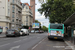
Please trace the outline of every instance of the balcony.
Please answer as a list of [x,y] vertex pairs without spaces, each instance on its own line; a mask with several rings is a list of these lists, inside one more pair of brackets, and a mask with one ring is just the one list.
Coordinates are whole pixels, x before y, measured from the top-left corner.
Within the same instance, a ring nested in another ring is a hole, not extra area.
[[18,20],[17,22],[16,20],[16,24],[19,24]]
[[15,19],[18,20],[18,17]]
[[10,16],[5,16],[8,18],[10,18]]
[[22,24],[22,22],[19,22],[19,24]]
[[28,15],[31,17],[33,17],[33,15]]
[[21,21],[21,19],[18,20]]
[[21,13],[21,11],[17,11],[20,13]]
[[23,7],[19,4],[14,2],[15,3],[11,2],[11,5],[15,5],[19,7],[21,10],[22,8]]

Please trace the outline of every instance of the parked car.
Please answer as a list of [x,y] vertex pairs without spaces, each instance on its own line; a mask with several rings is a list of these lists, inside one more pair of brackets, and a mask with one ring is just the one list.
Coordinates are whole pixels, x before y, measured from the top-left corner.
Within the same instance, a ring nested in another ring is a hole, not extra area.
[[39,33],[39,30],[36,30],[35,33]]
[[24,31],[21,30],[20,33],[21,36],[25,35]]
[[20,34],[21,35],[29,35],[28,29],[21,29]]
[[20,36],[19,30],[15,29],[10,29],[6,31],[6,37],[11,36]]
[[40,33],[44,33],[44,31],[42,30],[40,30]]
[[31,30],[31,33],[34,33],[34,30]]

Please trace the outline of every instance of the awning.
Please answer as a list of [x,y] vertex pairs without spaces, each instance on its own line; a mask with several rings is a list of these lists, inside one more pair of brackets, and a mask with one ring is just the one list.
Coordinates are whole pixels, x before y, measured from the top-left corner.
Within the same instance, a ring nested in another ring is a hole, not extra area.
[[74,25],[75,23],[75,13],[74,13],[68,18],[67,19],[64,23],[65,27],[66,26]]

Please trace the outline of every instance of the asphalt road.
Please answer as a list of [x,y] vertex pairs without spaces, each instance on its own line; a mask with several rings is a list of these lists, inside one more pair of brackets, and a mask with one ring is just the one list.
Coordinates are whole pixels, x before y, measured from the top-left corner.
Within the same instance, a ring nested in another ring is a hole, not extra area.
[[[0,38],[0,50],[27,50],[38,43],[40,41],[46,37],[48,35],[45,33],[41,34],[31,34],[28,36],[15,37],[4,37]],[[42,37],[42,35],[43,35],[43,36]]]
[[4,37],[0,38],[0,50],[66,50],[63,48],[54,48],[57,46],[67,46],[64,41],[54,40],[48,40],[47,37],[47,33],[43,33],[41,34],[31,34],[28,36],[14,37]]
[[55,39],[57,40],[54,39],[48,40],[48,38],[45,38],[37,44],[28,50],[73,50],[68,46],[67,45],[64,41],[65,40],[59,40]]

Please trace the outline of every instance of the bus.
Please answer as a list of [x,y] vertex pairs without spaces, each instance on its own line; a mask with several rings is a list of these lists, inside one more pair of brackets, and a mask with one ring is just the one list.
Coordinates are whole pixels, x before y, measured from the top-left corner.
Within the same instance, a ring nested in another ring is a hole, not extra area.
[[62,24],[50,23],[48,29],[48,39],[63,39],[64,35],[64,24]]

